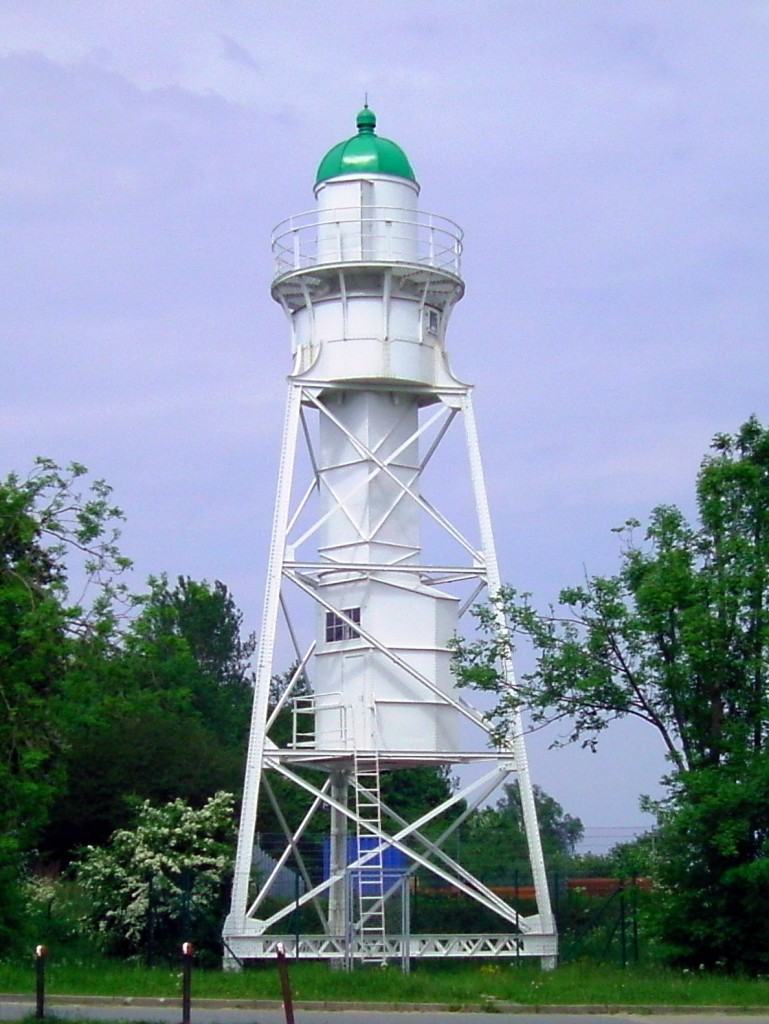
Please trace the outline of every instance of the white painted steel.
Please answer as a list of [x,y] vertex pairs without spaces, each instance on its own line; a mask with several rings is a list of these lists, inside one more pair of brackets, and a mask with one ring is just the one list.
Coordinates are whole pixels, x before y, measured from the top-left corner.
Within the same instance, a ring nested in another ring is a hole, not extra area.
[[300,389],[291,384],[288,394],[274,515],[262,624],[256,670],[254,700],[244,783],[244,788],[233,882],[230,914],[224,925],[224,936],[237,927],[247,908],[259,794],[264,762],[268,705],[278,616],[280,607],[282,564],[285,554],[285,537],[289,511],[300,407]]
[[[514,755],[518,776],[524,825],[528,845],[538,911],[543,930],[555,933],[555,922],[553,917],[526,749],[522,716],[519,708],[512,717],[511,726],[506,745]],[[501,582],[482,466],[480,448],[471,394],[469,390],[464,401],[464,413],[469,461],[486,567],[488,590],[493,600],[500,593]],[[514,697],[517,688],[514,667],[510,658],[506,656],[502,663],[503,679]],[[506,635],[509,628],[502,610],[497,604],[496,625],[500,633]]]
[[[418,211],[416,182],[383,175],[344,175],[316,186],[317,210],[283,221],[272,234],[277,273],[271,290],[289,319],[294,357],[280,463],[232,903],[223,936],[232,957],[270,957],[278,940],[291,949],[293,938],[265,934],[296,909],[293,902],[259,919],[272,880],[293,855],[307,888],[295,905],[315,905],[324,935],[301,937],[301,954],[340,961],[436,956],[539,956],[549,964],[557,951],[522,729],[518,721],[503,749],[493,752],[469,748],[458,725],[465,720],[487,741],[491,730],[481,714],[454,688],[449,644],[472,597],[452,589],[462,584],[496,593],[500,583],[469,386],[453,377],[444,348],[448,317],[465,290],[460,274],[462,231],[451,221]],[[524,917],[448,855],[442,845],[468,815],[512,774],[518,777],[537,900],[537,915]],[[386,934],[384,907],[391,893],[404,886],[384,884],[383,851],[389,847],[402,851],[410,874],[420,867],[500,917],[517,935],[423,936]],[[418,765],[457,765],[492,762],[489,771],[413,822],[406,821],[381,803],[379,772]],[[470,538],[426,496],[424,479],[453,422],[464,425],[479,539]],[[262,778],[286,838],[286,847],[259,893],[249,895],[251,859]],[[323,881],[313,885],[298,843],[321,807],[331,812],[330,871]],[[298,664],[280,706],[268,715],[269,683],[276,672],[275,653],[281,611]],[[266,777],[268,770],[312,796],[311,809],[292,835]],[[277,748],[266,733],[282,709],[291,707],[294,723],[290,746]],[[423,523],[446,540],[456,554],[448,561],[425,558]],[[300,427],[312,474],[307,483],[293,480]],[[293,592],[314,609],[314,637],[301,613],[294,621],[290,598]],[[428,839],[423,829],[443,813],[456,815],[438,840]],[[347,858],[347,836],[374,837],[374,847]],[[367,879],[367,894],[351,899],[350,877],[357,870]],[[329,775],[321,787],[291,767],[307,765]],[[312,677],[313,694],[294,698],[292,691],[306,670]],[[511,665],[503,666],[509,687],[516,687]]]
[[289,217],[274,228],[271,240],[276,279],[294,271],[348,263],[379,262],[386,264],[415,264],[444,271],[460,278],[463,234],[459,226],[447,218],[411,209],[351,206],[347,208],[321,209]]
[[[295,832],[291,831],[265,774],[263,781],[265,789],[287,839],[287,844],[281,857],[276,861],[272,872],[264,881],[261,889],[248,911],[248,916],[253,916],[264,898],[271,890],[273,881],[279,874],[280,869],[284,867],[290,855],[294,855],[299,871],[307,890],[313,890],[313,884],[298,845],[299,841],[319,807],[323,802],[323,794],[331,787],[331,780],[327,779],[312,805],[307,811]],[[314,895],[313,903],[320,920],[326,930],[331,930],[319,900]]]
[[[455,694],[441,691],[438,684],[420,672],[418,668],[409,661],[404,660],[393,647],[387,647],[381,639],[360,626],[359,630],[361,639],[373,647],[387,660],[401,670],[404,675],[412,677],[428,692],[438,697],[440,702],[453,708],[489,734],[491,730],[486,723],[484,716]],[[297,587],[303,590],[327,611],[332,610],[334,606],[327,602],[319,587],[313,588],[296,575],[286,572],[286,577],[293,580]],[[396,749],[399,756],[409,752],[408,740],[404,740]],[[436,752],[440,753],[443,759],[450,759],[453,752],[448,748],[438,748]],[[348,624],[353,623],[340,608],[335,610],[341,619]],[[348,718],[352,718],[354,704],[345,705],[348,711]],[[419,752],[426,760],[429,756],[428,750],[419,747]],[[355,746],[350,742],[342,749],[353,750]],[[351,695],[355,693],[355,685],[351,681],[350,688]],[[334,748],[319,748],[327,753]],[[372,714],[375,710],[372,703],[370,710]],[[334,694],[343,692],[333,690]]]
[[[406,951],[410,957],[438,959],[455,958],[501,958],[536,957],[549,960],[558,956],[557,937],[547,933],[521,935],[506,933],[465,933],[467,934],[389,935],[386,939],[385,960],[401,959]],[[239,936],[237,940],[238,955],[245,959],[275,959],[278,942],[282,943],[288,956],[306,959],[331,960],[343,959],[347,953],[347,939],[345,935],[300,936],[298,942],[296,934]]]
[[415,182],[378,175],[369,175],[363,178],[343,176],[325,180],[315,187],[318,208],[317,261],[336,264],[351,261],[412,262],[419,251],[416,206],[418,187]]
[[[406,841],[416,836],[423,827],[457,805],[476,790],[485,785],[484,778],[455,791],[451,797],[412,823],[390,835],[368,824],[369,831],[382,843],[356,857],[347,864],[348,873],[363,866],[378,855],[382,845],[390,845],[401,852],[416,864],[429,869],[435,876],[499,915],[525,932],[533,930],[530,923],[531,919],[524,917],[507,905],[501,908],[499,899],[493,891],[471,876],[466,880],[434,863],[427,857],[408,845]],[[338,879],[332,875],[312,890],[301,895],[298,899],[259,923],[259,930],[267,929],[293,913],[294,909],[302,906],[333,886]],[[310,782],[291,772],[281,765],[273,764],[274,768],[285,778],[293,782],[300,788],[317,797],[320,791]],[[332,797],[326,796],[326,804],[343,814],[357,826],[358,820],[355,812],[339,803]]]

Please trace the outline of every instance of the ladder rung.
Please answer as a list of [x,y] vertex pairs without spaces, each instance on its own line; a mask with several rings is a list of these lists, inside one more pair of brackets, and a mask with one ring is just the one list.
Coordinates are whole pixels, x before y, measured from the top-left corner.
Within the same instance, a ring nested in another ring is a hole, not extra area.
[[[381,848],[356,870],[357,902],[359,917],[359,939],[361,943],[361,959],[368,962],[381,962],[386,957],[384,895],[384,863],[383,852]],[[377,754],[359,755],[356,750],[354,757],[355,781],[355,803],[357,822],[358,856],[366,854],[364,840],[379,843],[381,830],[381,804],[379,762]]]

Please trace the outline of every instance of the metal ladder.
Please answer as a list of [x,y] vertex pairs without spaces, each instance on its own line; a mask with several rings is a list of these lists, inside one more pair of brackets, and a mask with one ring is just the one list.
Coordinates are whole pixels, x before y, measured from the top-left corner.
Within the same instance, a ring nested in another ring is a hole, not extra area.
[[[358,937],[361,961],[382,963],[386,961],[386,950],[384,860],[384,850],[380,850],[354,871],[357,893],[358,923]],[[381,832],[380,774],[378,753],[374,751],[363,754],[356,751],[354,759],[355,777],[355,791],[358,849],[359,856],[380,843],[377,833],[371,832],[371,828]]]

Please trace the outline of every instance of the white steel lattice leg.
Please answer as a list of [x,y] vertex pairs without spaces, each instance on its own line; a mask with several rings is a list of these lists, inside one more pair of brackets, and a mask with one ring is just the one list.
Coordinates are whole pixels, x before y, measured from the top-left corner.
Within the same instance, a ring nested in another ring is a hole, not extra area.
[[[523,730],[521,713],[517,711],[506,743],[513,753],[518,778],[525,832],[528,846],[541,932],[555,936],[556,928],[552,911]],[[469,462],[483,551],[485,560],[489,595],[493,599],[500,591],[501,583],[486,490],[471,392],[468,390],[463,400],[463,406]],[[502,665],[506,686],[513,691],[517,690],[513,662],[507,657]],[[506,633],[509,627],[500,608],[497,614],[497,628]],[[542,967],[547,968],[555,967],[555,957],[542,957]]]
[[257,812],[264,758],[268,704],[276,632],[279,612],[286,539],[301,401],[301,387],[292,381],[289,386],[271,541],[260,644],[257,663],[254,699],[233,885],[230,913],[225,923],[224,936],[243,933],[246,929],[246,916]]

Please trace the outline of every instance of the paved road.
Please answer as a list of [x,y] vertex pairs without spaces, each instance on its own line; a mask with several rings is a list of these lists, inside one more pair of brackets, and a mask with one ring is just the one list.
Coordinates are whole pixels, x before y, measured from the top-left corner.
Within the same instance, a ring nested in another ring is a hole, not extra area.
[[[769,1024],[769,1013],[759,1015],[714,1013],[702,1014],[687,1013],[644,1015],[624,1012],[611,1014],[599,1013],[537,1013],[529,1012],[492,1014],[427,1011],[423,1012],[403,1012],[360,1010],[305,1010],[298,1007],[295,1012],[296,1024],[492,1024],[566,1024],[594,1024],[598,1021],[609,1021],[615,1024],[650,1024],[719,1024]],[[181,1015],[178,1005],[59,1005],[53,997],[45,1009],[61,1020],[138,1021],[160,1024],[178,1024]],[[192,1006],[192,1024],[286,1024],[283,1009],[239,1009],[198,1007]],[[34,1012],[34,1003],[2,1001],[0,1005],[0,1021],[15,1021]]]

